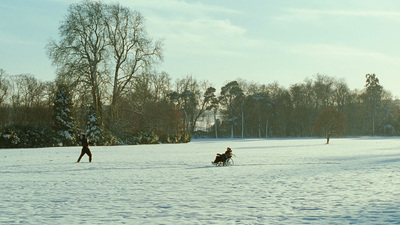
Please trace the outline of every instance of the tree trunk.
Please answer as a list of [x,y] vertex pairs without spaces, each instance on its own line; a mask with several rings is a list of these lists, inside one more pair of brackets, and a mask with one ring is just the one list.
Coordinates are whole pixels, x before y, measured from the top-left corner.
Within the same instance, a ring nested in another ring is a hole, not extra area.
[[101,104],[100,96],[100,92],[98,83],[97,70],[97,66],[98,62],[95,56],[95,61],[91,67],[91,75],[90,73],[91,79],[92,92],[93,100],[93,104],[94,108],[100,115],[101,117],[101,112],[100,107],[101,109],[100,102]]
[[241,135],[243,140],[244,136],[244,113],[242,109],[242,133],[241,131],[242,134]]
[[113,93],[111,105],[111,120],[113,124],[115,120],[116,108],[117,104],[118,92],[118,77],[119,69],[118,64],[119,66],[119,60],[118,63],[115,69],[114,76]]
[[186,130],[189,131],[189,119],[188,115],[186,111],[184,111],[186,124]]
[[373,129],[372,127],[373,131],[372,129],[372,135],[375,136],[375,113],[374,111],[373,118]]
[[330,136],[330,132],[328,132],[326,136],[327,138],[327,143],[325,144],[329,144]]
[[216,140],[218,138],[217,127],[217,122],[216,115],[217,111],[215,108],[214,113],[214,120],[215,130],[215,134]]

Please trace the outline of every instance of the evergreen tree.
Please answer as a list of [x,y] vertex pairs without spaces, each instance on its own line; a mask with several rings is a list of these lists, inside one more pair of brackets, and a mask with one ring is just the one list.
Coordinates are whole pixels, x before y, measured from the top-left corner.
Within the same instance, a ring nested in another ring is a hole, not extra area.
[[54,102],[54,126],[53,128],[56,134],[57,140],[60,143],[64,146],[68,146],[73,145],[76,141],[76,135],[74,123],[73,109],[73,105],[70,93],[68,89],[65,85],[59,85]]
[[219,102],[218,99],[215,94],[216,90],[215,88],[211,87],[209,87],[206,91],[204,95],[204,101],[206,104],[206,110],[213,110],[214,121],[215,137],[218,138],[218,129],[217,120],[216,115],[217,117],[217,111],[219,106]]
[[[231,139],[234,136],[233,129],[235,125],[236,127],[239,114],[241,114],[242,116],[242,125],[243,125],[243,101],[240,101],[244,98],[244,93],[239,84],[237,81],[232,81],[227,84],[221,88],[221,91],[219,99],[220,104],[226,108],[225,113],[227,117],[227,121],[231,124]],[[242,127],[242,137],[243,135],[243,126]]]
[[92,143],[102,144],[104,140],[104,135],[102,123],[98,113],[93,106],[90,106],[89,109],[87,116],[86,133],[88,140]]
[[375,135],[375,121],[377,112],[381,106],[381,102],[383,89],[379,82],[379,80],[375,74],[366,74],[366,86],[365,84],[368,100],[368,102],[372,116],[372,135]]

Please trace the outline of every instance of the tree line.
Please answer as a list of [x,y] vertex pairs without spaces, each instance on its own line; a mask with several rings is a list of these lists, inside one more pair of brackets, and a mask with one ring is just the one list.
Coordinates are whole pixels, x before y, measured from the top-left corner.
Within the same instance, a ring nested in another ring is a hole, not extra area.
[[[135,78],[135,86],[127,97],[120,99],[124,103],[115,109],[114,117],[111,116],[111,105],[103,104],[101,113],[97,112],[91,103],[89,96],[83,97],[79,91],[74,91],[65,85],[59,85],[55,82],[40,82],[30,75],[8,75],[1,69],[0,98],[1,128],[12,126],[28,126],[42,127],[48,130],[56,130],[57,117],[71,115],[72,119],[62,119],[63,123],[71,123],[74,128],[69,132],[71,136],[81,133],[88,133],[92,130],[99,131],[98,135],[91,138],[105,144],[134,143],[137,138],[149,138],[148,143],[169,142],[177,142],[168,139],[174,138],[176,134],[185,132],[200,137],[210,137],[223,138],[232,137],[249,138],[326,136],[321,132],[321,125],[319,121],[325,110],[333,109],[340,114],[340,122],[347,128],[335,134],[349,136],[378,135],[398,135],[400,112],[399,101],[384,90],[375,74],[367,74],[364,90],[350,90],[345,82],[325,75],[317,75],[312,78],[286,88],[277,83],[261,84],[250,83],[243,80],[229,82],[218,90],[210,85],[209,81],[198,81],[190,75],[173,81],[167,73],[145,73]],[[98,118],[96,127],[89,124],[94,120],[88,118]],[[57,130],[64,132],[69,130],[64,127]],[[65,96],[57,98],[63,92]]]
[[232,81],[223,86],[211,105],[208,109],[213,109],[214,114],[219,113],[219,119],[214,119],[214,123],[208,129],[208,135],[213,132],[216,137],[266,137],[308,137],[333,135],[338,136],[391,135],[398,135],[400,112],[399,100],[395,99],[380,85],[378,77],[374,74],[365,74],[365,90],[351,90],[345,82],[329,76],[317,74],[311,79],[306,79],[303,83],[293,84],[289,88],[285,88],[276,83],[266,85],[251,83],[244,81]]
[[[278,83],[264,84],[250,83],[244,80],[234,80],[217,89],[207,81],[199,81],[190,75],[173,81],[167,72],[159,72],[156,68],[163,58],[162,40],[155,41],[146,33],[143,15],[117,3],[109,4],[87,0],[80,3],[71,4],[64,20],[59,25],[59,39],[50,41],[46,47],[49,58],[57,70],[57,79],[52,82],[40,82],[30,74],[8,75],[5,70],[0,70],[0,126],[4,142],[21,139],[15,130],[22,130],[26,133],[35,127],[38,137],[42,132],[55,134],[51,142],[66,145],[76,144],[77,134],[84,133],[99,144],[119,144],[173,142],[188,142],[192,135],[200,137],[304,137],[324,135],[396,135],[399,128],[399,103],[380,85],[378,77],[374,74],[366,74],[365,79],[365,90],[350,90],[345,81],[318,74],[302,83],[293,84],[288,88],[282,87]],[[24,127],[9,129],[14,126]]]

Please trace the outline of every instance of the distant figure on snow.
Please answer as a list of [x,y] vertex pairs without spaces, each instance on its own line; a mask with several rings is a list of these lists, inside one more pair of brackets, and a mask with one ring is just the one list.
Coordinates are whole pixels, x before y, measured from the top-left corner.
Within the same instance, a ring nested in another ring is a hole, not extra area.
[[225,163],[226,159],[231,158],[233,154],[231,148],[228,147],[224,154],[217,153],[215,160],[212,162],[213,164],[216,163],[216,164],[221,163],[219,162]]
[[89,148],[89,143],[85,135],[83,133],[81,141],[82,147],[81,153],[77,161],[78,164],[80,161],[83,156],[83,155],[87,154],[89,157],[89,162],[93,161],[92,160],[92,156],[91,152]]

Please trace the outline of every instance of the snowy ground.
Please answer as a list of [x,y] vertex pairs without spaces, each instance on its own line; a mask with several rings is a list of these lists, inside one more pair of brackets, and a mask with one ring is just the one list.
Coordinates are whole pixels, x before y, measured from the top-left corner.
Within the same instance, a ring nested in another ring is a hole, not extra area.
[[[81,163],[75,163],[80,153],[80,147],[31,149],[0,149],[0,224],[272,224],[400,224],[400,138],[345,138],[332,140],[328,146],[323,139],[222,140],[195,140],[189,144],[104,147],[91,147],[94,162],[88,163],[88,157],[84,156]],[[222,153],[229,146],[233,149],[235,165],[231,167],[215,167],[210,164],[217,152]]]

